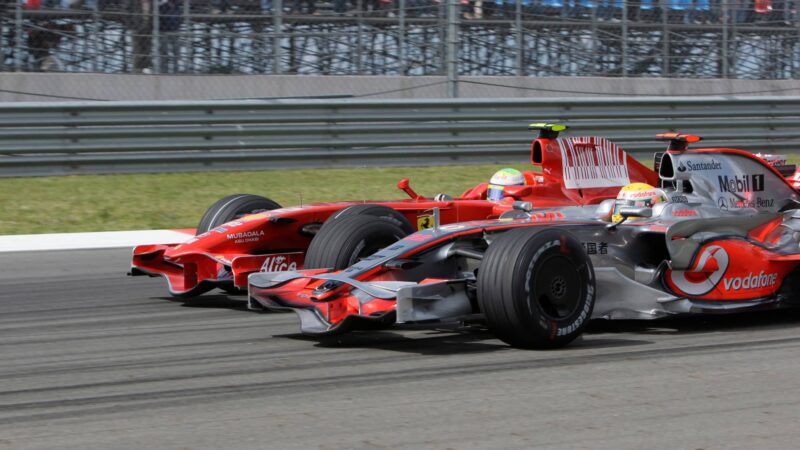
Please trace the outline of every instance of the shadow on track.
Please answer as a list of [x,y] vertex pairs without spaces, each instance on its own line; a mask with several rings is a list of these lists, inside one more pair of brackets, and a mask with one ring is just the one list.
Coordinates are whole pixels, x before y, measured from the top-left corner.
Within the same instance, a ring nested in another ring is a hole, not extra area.
[[[676,317],[656,320],[593,320],[583,336],[561,351],[640,346],[646,346],[654,342],[641,338],[659,335],[685,335],[724,332],[734,332],[751,329],[800,326],[800,309],[784,309],[732,314]],[[436,355],[490,352],[513,349],[495,338],[485,327],[479,326],[425,329],[423,337],[417,333],[407,336],[404,331],[421,329],[417,327],[399,327],[391,330],[369,331],[355,331],[348,334],[322,337],[311,337],[300,334],[279,335],[273,336],[315,342],[315,346],[325,348],[364,348],[416,353],[426,355]]]
[[327,348],[353,348],[376,349],[424,355],[433,355],[483,353],[509,349],[506,345],[499,341],[494,340],[494,336],[485,330],[431,329],[424,330],[421,337],[418,331],[413,337],[403,334],[404,328],[399,328],[392,330],[373,330],[355,331],[345,334],[317,337],[300,334],[275,335],[274,337],[308,341],[314,343],[314,347]]
[[[316,337],[299,334],[274,335],[275,338],[284,338],[314,342],[314,346],[322,348],[353,348],[376,349],[424,355],[445,355],[479,353],[502,351],[521,351],[511,347],[499,340],[483,326],[426,328],[422,330],[418,327],[404,326],[388,330],[375,330],[355,331],[345,334],[330,336]],[[636,346],[650,344],[650,341],[630,339],[601,338],[589,340],[580,340],[566,349],[604,348]],[[418,331],[407,336],[404,332],[413,330]]]
[[[760,328],[783,328],[800,326],[800,308],[745,312],[730,314],[685,316],[652,320],[595,320],[590,323],[583,337],[560,351],[651,345],[651,341],[640,339],[649,336],[685,335],[752,330]],[[355,348],[376,349],[425,355],[436,355],[482,353],[513,349],[497,339],[483,325],[473,324],[468,326],[448,326],[440,325],[435,327],[407,325],[377,330],[359,330],[339,335],[319,337],[306,336],[299,333],[276,335],[272,337],[307,341],[320,348]],[[181,307],[196,308],[217,308],[269,315],[286,313],[280,312],[254,311],[247,309],[246,297],[220,294],[203,296],[191,299],[162,298],[181,303]]]
[[586,331],[588,335],[603,333],[634,333],[646,335],[664,335],[697,334],[716,332],[738,331],[763,327],[793,327],[800,326],[800,309],[782,309],[713,315],[703,315],[676,317],[653,320],[605,320],[601,319],[592,321]]
[[260,312],[247,309],[247,298],[244,296],[239,296],[220,294],[215,295],[205,295],[192,298],[157,297],[175,303],[179,303],[181,307],[196,308],[207,308],[226,309],[249,312]]

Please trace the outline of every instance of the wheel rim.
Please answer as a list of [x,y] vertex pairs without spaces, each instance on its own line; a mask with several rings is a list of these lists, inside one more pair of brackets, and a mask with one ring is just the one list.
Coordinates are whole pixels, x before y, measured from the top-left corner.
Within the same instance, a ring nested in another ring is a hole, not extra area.
[[569,317],[578,309],[583,291],[577,266],[567,257],[559,253],[550,255],[541,260],[534,272],[531,282],[532,301],[549,319],[560,320]]

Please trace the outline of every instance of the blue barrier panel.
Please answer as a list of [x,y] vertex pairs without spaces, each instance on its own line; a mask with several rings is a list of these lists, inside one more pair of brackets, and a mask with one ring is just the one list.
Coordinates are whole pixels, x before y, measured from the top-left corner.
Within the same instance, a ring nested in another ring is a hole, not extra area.
[[702,11],[710,11],[711,9],[710,0],[695,0],[695,10]]
[[692,0],[668,0],[667,4],[669,9],[682,11],[691,9],[692,5]]

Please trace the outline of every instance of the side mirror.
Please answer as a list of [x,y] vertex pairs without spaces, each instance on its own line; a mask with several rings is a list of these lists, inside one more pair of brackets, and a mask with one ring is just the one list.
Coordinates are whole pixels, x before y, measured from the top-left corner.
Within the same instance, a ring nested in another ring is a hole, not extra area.
[[533,203],[528,201],[514,201],[512,205],[512,209],[522,211],[526,213],[530,213],[533,209]]
[[397,187],[402,190],[414,200],[419,201],[425,198],[415,192],[410,186],[410,182],[408,178],[406,178],[401,180],[397,183]]
[[619,213],[624,219],[628,219],[630,217],[649,218],[653,216],[653,211],[651,207],[622,207],[619,209]]
[[625,222],[629,218],[631,217],[648,218],[653,216],[653,212],[652,208],[648,207],[620,207],[618,212],[621,217],[622,215],[622,220],[610,224],[606,227],[611,230],[615,230],[617,226]]

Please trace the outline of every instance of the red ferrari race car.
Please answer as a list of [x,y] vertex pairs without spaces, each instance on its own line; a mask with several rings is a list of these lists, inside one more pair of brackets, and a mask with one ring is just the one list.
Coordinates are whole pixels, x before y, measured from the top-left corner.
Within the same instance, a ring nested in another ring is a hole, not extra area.
[[[431,198],[422,197],[412,190],[407,179],[399,181],[398,186],[410,198],[393,201],[354,201],[312,204],[283,208],[270,199],[254,195],[234,195],[222,199],[209,208],[200,221],[195,237],[183,243],[166,245],[144,245],[134,248],[131,275],[165,276],[171,295],[186,297],[196,296],[217,287],[232,292],[246,289],[248,274],[263,271],[271,272],[324,267],[344,269],[363,257],[433,223],[432,210],[437,209],[440,224],[496,218],[513,208],[515,202],[531,202],[538,208],[568,205],[590,205],[615,197],[620,187],[635,181],[653,183],[657,182],[657,174],[626,154],[620,147],[606,139],[595,137],[558,138],[565,125],[534,124],[530,127],[539,131],[539,135],[531,144],[531,163],[542,172],[505,170],[497,173],[490,183],[481,183],[456,198],[441,194]],[[382,217],[396,226],[389,235],[379,232],[369,234],[360,246],[342,249],[334,224],[352,216]]]
[[[800,305],[800,196],[785,177],[765,160],[745,151],[727,148],[687,149],[689,143],[700,140],[694,135],[667,135],[671,148],[656,156],[659,187],[635,182],[620,190],[618,197],[598,204],[534,209],[520,204],[497,219],[441,225],[412,234],[343,270],[323,269],[252,274],[249,278],[250,307],[296,311],[304,334],[341,333],[364,324],[425,323],[484,319],[492,333],[513,346],[539,348],[564,346],[577,337],[591,318],[651,319],[677,314],[726,312]],[[394,226],[380,217],[350,217],[336,224],[329,246],[346,249],[375,229],[390,233]],[[563,142],[541,142],[542,155],[558,154]],[[588,144],[576,153],[592,152]]]

